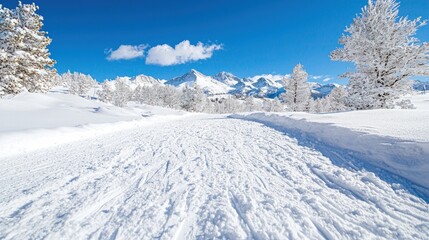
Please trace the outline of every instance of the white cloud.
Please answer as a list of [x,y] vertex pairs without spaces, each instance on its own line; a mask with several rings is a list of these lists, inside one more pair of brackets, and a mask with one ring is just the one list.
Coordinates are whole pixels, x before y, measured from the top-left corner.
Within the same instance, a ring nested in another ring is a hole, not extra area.
[[311,79],[317,80],[322,78],[324,76],[318,75],[314,75],[316,76],[310,76]]
[[321,81],[326,82],[331,81],[333,79],[331,77],[327,77],[325,78]]
[[131,45],[121,45],[118,49],[114,50],[111,49],[107,51],[108,55],[106,59],[110,61],[119,60],[128,60],[136,58],[140,58],[144,56],[144,51],[147,47],[147,45],[139,45],[135,46]]
[[221,45],[214,44],[210,45],[204,45],[203,43],[199,42],[195,45],[190,44],[189,40],[185,40],[175,46],[174,48],[166,44],[160,45],[155,46],[148,50],[148,54],[146,60],[146,64],[151,64],[155,65],[168,66],[187,63],[188,62],[200,60],[207,59],[212,57],[214,51],[222,49]]

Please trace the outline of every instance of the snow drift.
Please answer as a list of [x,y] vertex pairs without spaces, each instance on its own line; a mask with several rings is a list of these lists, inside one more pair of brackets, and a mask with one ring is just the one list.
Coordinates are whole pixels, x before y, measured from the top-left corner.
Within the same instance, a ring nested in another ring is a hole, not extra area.
[[296,138],[303,144],[328,154],[337,153],[392,172],[428,189],[429,185],[429,129],[427,125],[429,118],[429,108],[427,103],[429,95],[421,95],[413,97],[413,101],[417,108],[412,110],[377,110],[348,112],[329,114],[285,113],[254,113],[235,115],[230,117],[259,122],[282,131]]
[[1,114],[0,123],[0,151],[2,156],[9,156],[79,140],[85,139],[113,132],[150,125],[154,123],[165,122],[189,115],[179,111],[133,103],[129,103],[128,107],[121,108],[98,101],[91,101],[75,95],[65,94],[58,92],[51,92],[47,94],[33,93],[24,92],[10,99],[1,99],[0,104],[0,110]]

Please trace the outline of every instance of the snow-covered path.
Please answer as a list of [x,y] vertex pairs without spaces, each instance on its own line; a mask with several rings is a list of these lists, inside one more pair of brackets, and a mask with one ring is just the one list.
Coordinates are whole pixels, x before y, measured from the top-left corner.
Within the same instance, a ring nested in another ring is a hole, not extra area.
[[0,159],[0,238],[13,239],[83,239],[87,238],[112,239],[185,239],[189,238],[266,239],[368,239],[378,237],[390,239],[427,239],[429,235],[429,206],[426,202],[402,189],[400,185],[387,183],[370,172],[346,169],[335,165],[319,152],[299,145],[297,141],[261,124],[218,116],[202,116],[118,132],[80,142],[76,142],[38,151],[30,154]]

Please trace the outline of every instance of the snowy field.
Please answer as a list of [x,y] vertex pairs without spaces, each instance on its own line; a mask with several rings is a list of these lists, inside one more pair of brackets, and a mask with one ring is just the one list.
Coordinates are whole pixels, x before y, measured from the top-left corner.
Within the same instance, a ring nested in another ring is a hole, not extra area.
[[354,111],[325,114],[291,113],[255,113],[234,115],[231,117],[259,122],[275,128],[300,140],[302,144],[318,149],[329,155],[337,154],[358,160],[384,169],[406,178],[429,190],[429,94],[417,94],[406,97],[413,102],[416,109],[385,109],[362,111]]
[[[132,105],[124,110],[100,103],[60,93],[44,95],[23,93],[12,99],[0,99],[1,127],[0,140],[0,182],[0,239],[151,239],[217,239],[427,239],[429,235],[429,213],[427,175],[422,175],[427,169],[427,157],[429,95],[413,96],[416,110],[381,110],[314,115],[301,113],[221,115],[189,114],[146,106]],[[401,144],[408,144],[415,153],[403,149]],[[28,122],[17,121],[28,118]]]

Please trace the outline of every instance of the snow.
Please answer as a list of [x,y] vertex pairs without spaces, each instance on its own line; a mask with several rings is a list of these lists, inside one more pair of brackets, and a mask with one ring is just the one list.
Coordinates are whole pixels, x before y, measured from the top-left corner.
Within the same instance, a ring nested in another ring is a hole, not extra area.
[[0,119],[0,133],[41,128],[70,127],[92,123],[108,123],[138,119],[142,117],[138,113],[123,109],[97,101],[90,101],[75,95],[56,93],[43,94],[23,92],[10,99],[4,99],[0,100],[0,111],[2,116]]
[[112,89],[115,89],[115,85],[116,81],[120,80],[125,82],[127,86],[128,86],[133,90],[137,88],[138,86],[143,87],[150,87],[158,85],[163,85],[165,82],[165,80],[155,79],[154,77],[143,75],[138,75],[134,77],[118,77],[114,80],[109,81],[109,84]]
[[51,93],[45,94],[23,92],[10,99],[5,98],[0,100],[0,151],[2,156],[6,156],[15,155],[24,152],[30,152],[39,149],[74,141],[81,140],[108,133],[136,127],[143,126],[157,122],[171,121],[171,120],[189,115],[183,112],[165,108],[149,106],[130,102],[126,108],[121,108],[98,101],[91,101],[75,95],[66,94],[59,88],[54,88]]
[[[424,123],[428,120],[429,95],[411,96],[417,110],[380,110],[326,114],[284,113],[280,114],[254,113],[229,116],[223,115],[191,114],[162,108],[130,103],[125,109],[63,93],[58,90],[47,94],[22,93],[13,98],[0,100],[1,126],[0,139],[0,239],[214,239],[426,239],[429,234],[429,198],[427,181],[428,129]],[[385,161],[380,164],[371,161]]]
[[166,82],[166,84],[181,88],[186,86],[191,87],[194,85],[196,85],[202,89],[203,89],[205,93],[210,94],[223,94],[227,93],[233,89],[222,82],[218,81],[211,77],[205,75],[193,69],[190,72],[180,77],[178,77]]
[[89,140],[73,142],[11,157],[1,157],[0,166],[0,237],[7,239],[17,238],[80,239],[85,238],[100,239],[194,239],[211,239],[215,238],[232,239],[371,239],[375,238],[398,239],[426,239],[429,233],[428,203],[409,192],[406,184],[393,183],[380,178],[377,174],[363,169],[346,168],[336,164],[316,150],[299,145],[298,141],[262,124],[216,115],[195,115],[185,119],[137,127],[93,137]]
[[417,108],[407,110],[401,109],[388,109],[344,112],[327,114],[289,113],[256,113],[236,115],[234,117],[263,123],[280,129],[306,142],[310,140],[316,149],[322,145],[326,145],[344,154],[354,154],[356,158],[404,177],[428,189],[429,185],[429,130],[428,126],[429,118],[429,94],[424,95],[418,94],[409,97]]

